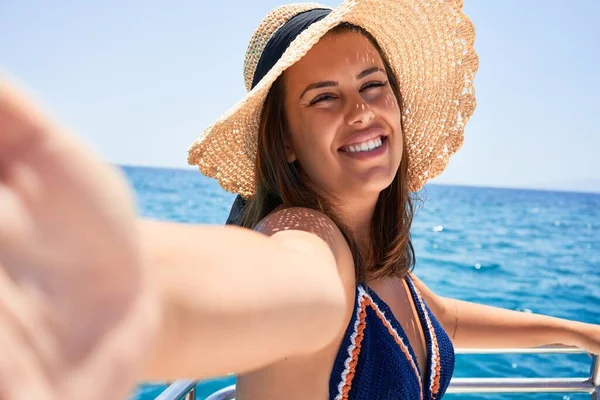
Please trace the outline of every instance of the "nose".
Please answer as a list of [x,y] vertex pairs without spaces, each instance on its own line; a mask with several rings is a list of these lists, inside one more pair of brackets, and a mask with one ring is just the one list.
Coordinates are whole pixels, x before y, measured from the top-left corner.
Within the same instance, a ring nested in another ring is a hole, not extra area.
[[376,116],[368,103],[364,101],[363,97],[357,97],[359,98],[348,103],[346,117],[346,123],[349,125],[363,125],[368,123]]

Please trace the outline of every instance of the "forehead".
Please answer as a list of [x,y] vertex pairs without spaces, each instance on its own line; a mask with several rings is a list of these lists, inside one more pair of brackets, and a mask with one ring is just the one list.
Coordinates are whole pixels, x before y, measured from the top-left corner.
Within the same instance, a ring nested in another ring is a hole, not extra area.
[[356,73],[373,66],[384,66],[381,56],[371,42],[361,33],[353,31],[344,31],[337,33],[329,33],[322,38],[297,62],[286,70],[285,74],[286,85],[304,84],[322,80],[337,80],[340,75],[347,74],[355,77]]

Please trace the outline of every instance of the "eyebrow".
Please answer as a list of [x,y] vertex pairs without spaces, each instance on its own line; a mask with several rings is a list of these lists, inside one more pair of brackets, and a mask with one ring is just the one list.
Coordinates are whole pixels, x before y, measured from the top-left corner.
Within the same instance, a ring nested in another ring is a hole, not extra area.
[[[301,99],[308,91],[321,88],[328,87],[334,87],[338,85],[338,81],[320,81],[322,82],[317,82],[309,84],[304,90],[300,96]],[[356,79],[361,79],[367,76],[376,72],[381,72],[387,74],[385,70],[379,67],[373,67],[363,71],[356,76]]]
[[386,71],[383,69],[379,67],[373,67],[366,70],[365,70],[359,74],[358,74],[356,79],[361,79],[373,73],[377,72],[381,72],[385,74],[386,74]]

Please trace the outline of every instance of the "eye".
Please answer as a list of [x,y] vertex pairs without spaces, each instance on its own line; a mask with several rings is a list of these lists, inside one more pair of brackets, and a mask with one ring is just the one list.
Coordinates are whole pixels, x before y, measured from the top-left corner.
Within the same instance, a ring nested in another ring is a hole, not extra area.
[[325,93],[318,96],[309,103],[309,105],[313,105],[321,102],[326,101],[332,100],[336,98],[333,94]]
[[368,89],[383,87],[387,85],[388,83],[388,81],[383,82],[381,81],[371,81],[362,86],[360,90],[361,92],[365,90],[370,90]]

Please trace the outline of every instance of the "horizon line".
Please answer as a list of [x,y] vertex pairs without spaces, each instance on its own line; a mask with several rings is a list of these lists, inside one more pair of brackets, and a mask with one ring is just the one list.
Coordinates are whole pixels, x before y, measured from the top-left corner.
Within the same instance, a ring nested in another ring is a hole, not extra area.
[[[514,185],[515,186],[501,186],[463,183],[443,182],[429,182],[424,185],[470,188],[502,190],[518,190],[542,192],[559,193],[587,194],[594,195],[600,195],[600,188],[587,190],[575,189],[564,189],[552,187],[530,187]],[[198,166],[166,166],[154,165],[134,164],[110,162],[110,164],[120,167],[129,168],[154,169],[175,170],[191,172],[195,171],[199,173],[199,175],[208,179],[212,179],[216,181],[216,179],[204,176],[198,170]]]

